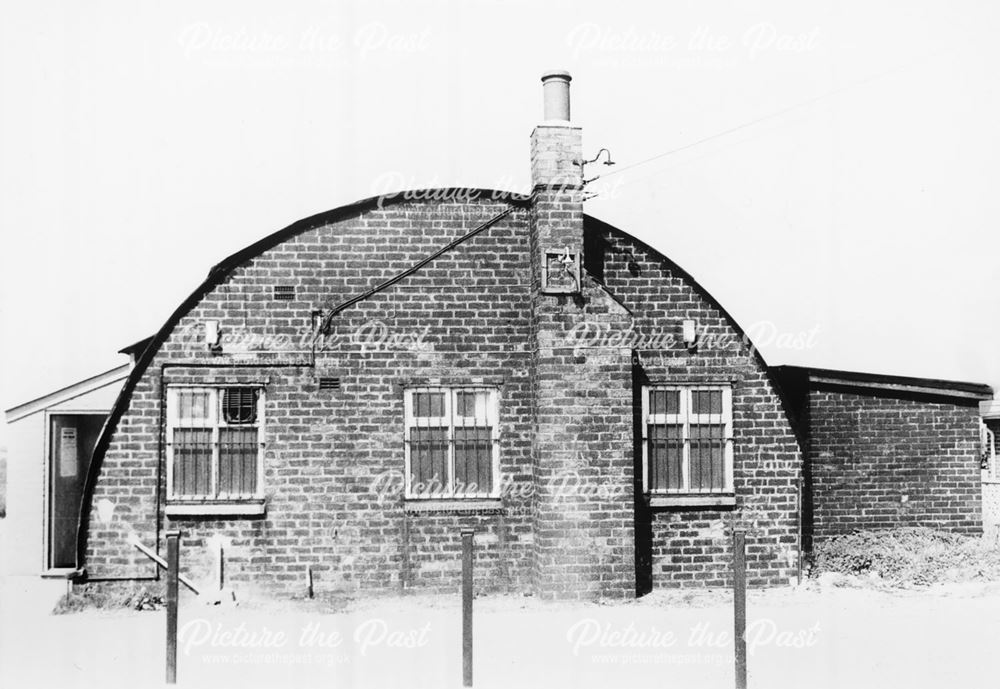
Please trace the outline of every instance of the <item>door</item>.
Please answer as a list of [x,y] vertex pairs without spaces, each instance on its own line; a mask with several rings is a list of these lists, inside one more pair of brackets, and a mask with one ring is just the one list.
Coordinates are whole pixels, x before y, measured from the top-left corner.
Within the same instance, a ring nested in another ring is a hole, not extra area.
[[86,477],[94,447],[106,415],[96,414],[51,414],[50,419],[48,470],[48,565],[50,569],[76,567],[76,545],[77,525]]

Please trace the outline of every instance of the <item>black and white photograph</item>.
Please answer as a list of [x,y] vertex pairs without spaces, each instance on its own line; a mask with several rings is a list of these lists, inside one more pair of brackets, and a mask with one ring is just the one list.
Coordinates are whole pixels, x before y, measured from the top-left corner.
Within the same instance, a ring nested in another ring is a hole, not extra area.
[[995,688],[1000,621],[1000,5],[980,0],[570,2],[566,0],[39,1],[2,3],[0,43],[0,686],[22,688],[681,688],[740,689]]

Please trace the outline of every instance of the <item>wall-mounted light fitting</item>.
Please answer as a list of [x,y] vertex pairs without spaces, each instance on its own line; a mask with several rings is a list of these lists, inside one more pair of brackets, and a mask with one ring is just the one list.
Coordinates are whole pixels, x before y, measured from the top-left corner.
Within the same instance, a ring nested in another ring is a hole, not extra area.
[[572,294],[580,292],[580,255],[571,251],[568,246],[561,250],[542,250],[542,260],[541,264],[542,272],[542,291],[546,293],[567,294]]
[[682,338],[685,345],[688,349],[694,349],[697,345],[697,321],[690,319],[685,319],[682,323]]
[[218,320],[204,320],[205,336],[205,341],[207,348],[211,351],[216,352],[221,350],[221,328]]

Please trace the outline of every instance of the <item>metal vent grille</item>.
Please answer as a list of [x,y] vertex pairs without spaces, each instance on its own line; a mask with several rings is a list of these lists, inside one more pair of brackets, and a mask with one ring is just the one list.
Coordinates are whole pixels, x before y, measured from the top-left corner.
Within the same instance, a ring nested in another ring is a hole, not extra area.
[[255,424],[257,413],[257,390],[252,388],[227,388],[224,392],[222,405],[224,421],[229,424]]
[[293,300],[295,297],[295,286],[291,285],[277,285],[273,287],[273,298],[276,300]]
[[319,377],[319,390],[336,390],[340,389],[341,383],[339,377]]

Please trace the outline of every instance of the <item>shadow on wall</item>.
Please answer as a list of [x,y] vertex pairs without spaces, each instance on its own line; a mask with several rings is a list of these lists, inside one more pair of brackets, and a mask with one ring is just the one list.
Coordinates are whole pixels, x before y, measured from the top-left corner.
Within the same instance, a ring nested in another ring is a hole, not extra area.
[[633,364],[633,434],[634,442],[633,455],[635,459],[634,474],[635,526],[635,551],[636,595],[640,597],[651,592],[653,587],[652,574],[652,512],[643,495],[642,436],[642,418],[641,389],[649,380],[639,364]]

